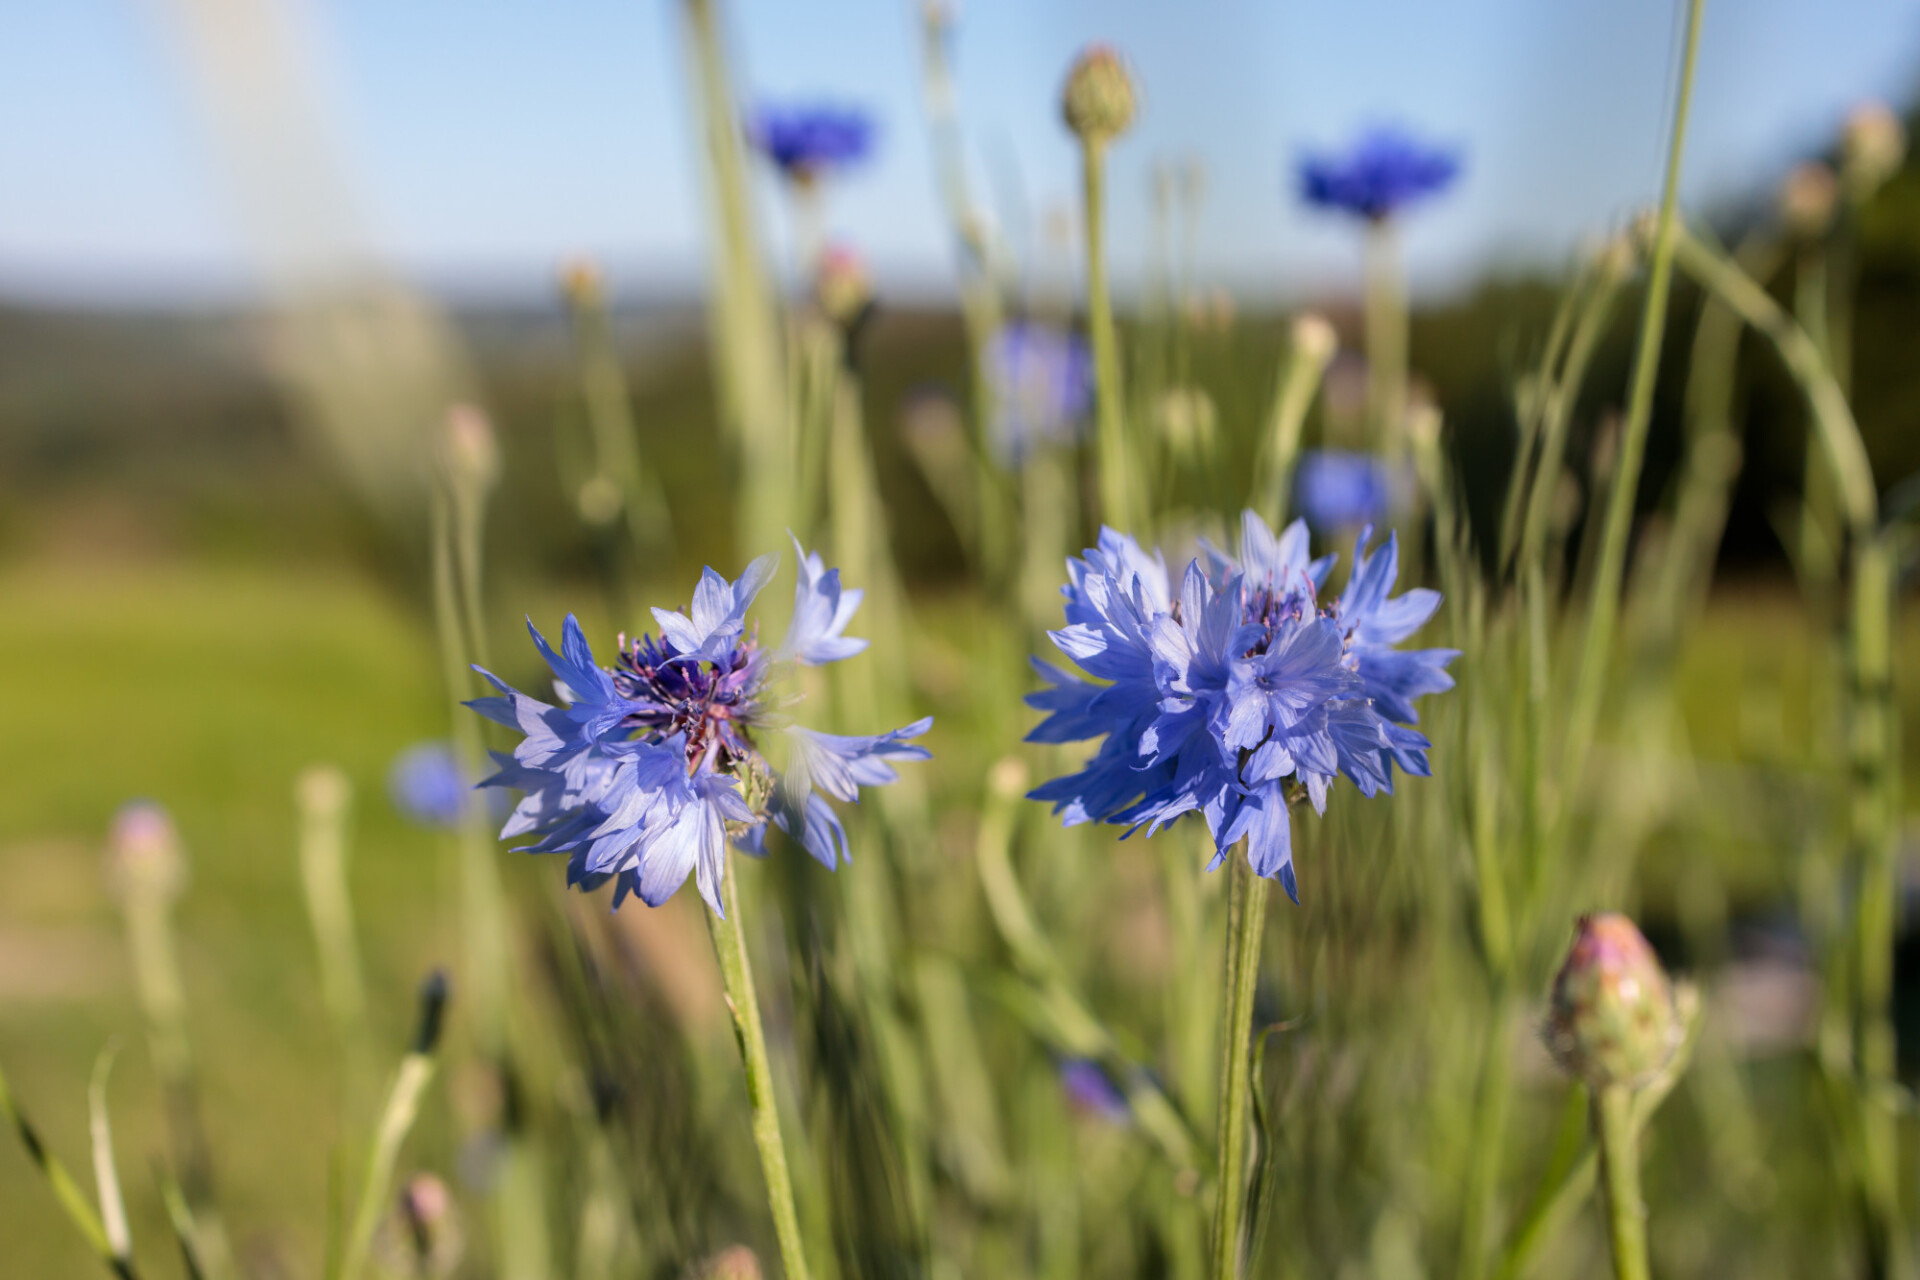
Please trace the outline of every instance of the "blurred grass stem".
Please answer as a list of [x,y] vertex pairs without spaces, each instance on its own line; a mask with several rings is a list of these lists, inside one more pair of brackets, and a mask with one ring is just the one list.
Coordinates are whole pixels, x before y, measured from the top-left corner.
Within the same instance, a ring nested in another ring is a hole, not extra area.
[[137,1280],[137,1273],[130,1254],[117,1249],[100,1215],[62,1163],[45,1145],[37,1130],[20,1110],[10,1088],[4,1069],[0,1069],[0,1117],[14,1129],[30,1161],[48,1184],[61,1208],[90,1248],[110,1271],[124,1280]]
[[365,1269],[378,1223],[387,1207],[398,1153],[418,1114],[420,1103],[436,1072],[436,1056],[447,995],[445,978],[436,973],[422,986],[419,1020],[412,1045],[399,1067],[369,1149],[362,1186],[335,1280],[357,1280]]
[[1563,777],[1570,783],[1581,776],[1597,724],[1617,620],[1629,538],[1647,440],[1670,293],[1675,244],[1680,232],[1676,208],[1695,72],[1704,0],[1688,0],[1686,30],[1661,202],[1655,227],[1619,459],[1614,471],[1568,723]]
[[1373,438],[1369,443],[1387,458],[1398,458],[1404,445],[1409,349],[1409,322],[1408,301],[1397,228],[1390,217],[1377,217],[1368,222],[1365,238],[1364,326],[1366,347],[1367,405]]
[[1089,137],[1081,142],[1087,313],[1090,343],[1095,367],[1098,476],[1102,521],[1113,528],[1138,531],[1135,501],[1137,479],[1132,473],[1124,411],[1119,349],[1112,311],[1105,255],[1105,142]]

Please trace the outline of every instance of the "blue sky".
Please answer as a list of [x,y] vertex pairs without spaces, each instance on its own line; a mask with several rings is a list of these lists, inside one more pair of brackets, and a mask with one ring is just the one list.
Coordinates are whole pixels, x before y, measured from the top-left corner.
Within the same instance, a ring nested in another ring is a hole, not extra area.
[[[1442,289],[1490,266],[1556,260],[1583,234],[1604,230],[1656,195],[1678,32],[1673,0],[1350,0],[1322,3],[971,0],[959,7],[959,99],[979,187],[1047,275],[1042,225],[1049,210],[1073,208],[1075,160],[1054,108],[1061,74],[1077,48],[1095,38],[1121,46],[1143,82],[1141,123],[1113,152],[1114,250],[1120,276],[1137,277],[1148,255],[1148,179],[1156,160],[1197,156],[1208,174],[1199,253],[1202,277],[1244,293],[1323,290],[1351,277],[1356,254],[1350,230],[1298,207],[1286,171],[1303,146],[1339,143],[1367,122],[1398,121],[1465,150],[1465,182],[1409,226],[1408,251],[1421,286]],[[227,0],[291,11],[315,93],[371,250],[405,275],[438,285],[534,294],[572,254],[601,258],[624,295],[684,295],[700,278],[703,212],[686,116],[677,5],[671,0],[303,0]],[[0,19],[0,295],[134,299],[246,288],[251,260],[232,185],[207,139],[170,15],[188,0],[68,0],[10,7]],[[1795,155],[1820,147],[1852,103],[1876,95],[1904,105],[1920,78],[1920,7],[1885,0],[1711,0],[1684,195],[1698,207],[1762,191]],[[935,202],[919,97],[916,6],[909,0],[735,0],[727,9],[737,82],[744,97],[822,98],[869,107],[884,122],[877,161],[832,191],[829,220],[895,287],[937,290],[948,277],[949,250]],[[776,234],[781,210],[766,190],[765,229]]]

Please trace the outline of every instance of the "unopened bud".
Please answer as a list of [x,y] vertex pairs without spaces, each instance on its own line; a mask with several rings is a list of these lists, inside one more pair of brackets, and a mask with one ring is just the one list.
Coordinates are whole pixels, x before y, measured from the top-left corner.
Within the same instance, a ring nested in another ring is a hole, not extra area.
[[[1599,270],[1606,279],[1616,283],[1625,280],[1633,271],[1637,258],[1635,239],[1631,234],[1615,234],[1608,237],[1596,252],[1596,261]],[[1646,243],[1652,242],[1650,234]]]
[[449,477],[457,484],[482,492],[491,488],[498,478],[501,463],[494,432],[487,414],[475,405],[460,403],[449,407],[443,426],[442,457]]
[[604,299],[604,284],[601,272],[595,263],[582,257],[567,261],[561,268],[560,281],[562,291],[569,302],[576,306],[598,306]]
[[375,1247],[375,1256],[381,1270],[389,1274],[417,1280],[433,1280],[453,1274],[464,1250],[464,1237],[453,1197],[443,1180],[433,1174],[421,1173],[409,1178],[400,1190],[395,1210],[383,1225]]
[[1810,161],[1796,165],[1782,182],[1777,197],[1778,213],[1791,234],[1801,239],[1813,240],[1824,236],[1832,225],[1838,201],[1838,183],[1832,170],[1825,163]]
[[1096,43],[1084,49],[1071,68],[1063,88],[1061,102],[1062,117],[1070,131],[1088,145],[1102,145],[1127,130],[1133,122],[1136,107],[1134,87],[1125,63],[1117,51],[1110,46]]
[[1553,985],[1547,1037],[1549,1049],[1565,1071],[1595,1088],[1618,1084],[1638,1089],[1670,1063],[1685,1034],[1670,980],[1641,932],[1627,916],[1609,911],[1580,918],[1572,945]]
[[1851,198],[1858,202],[1866,199],[1898,171],[1905,158],[1907,146],[1906,130],[1898,116],[1883,102],[1869,102],[1857,107],[1850,114],[1843,129],[1841,150],[1843,175]]
[[762,1280],[763,1272],[757,1257],[749,1247],[742,1245],[734,1245],[723,1250],[706,1261],[698,1271],[701,1280]]
[[336,821],[345,810],[351,798],[351,785],[347,777],[338,767],[331,765],[315,765],[303,771],[296,780],[295,793],[296,803],[304,816],[318,820]]
[[830,245],[821,255],[815,274],[815,299],[822,313],[844,328],[858,319],[872,302],[871,284],[864,263],[856,251],[842,245]]
[[140,896],[167,902],[177,899],[186,886],[186,863],[178,832],[168,812],[158,803],[142,800],[126,804],[114,815],[108,836],[107,877],[110,890],[124,898]]
[[1303,358],[1323,367],[1330,361],[1338,349],[1338,337],[1333,325],[1318,313],[1306,312],[1294,318],[1291,327],[1291,342],[1294,351]]
[[1027,789],[1029,775],[1025,763],[1017,756],[1007,756],[996,762],[990,769],[987,780],[990,795],[1003,800],[1018,799]]

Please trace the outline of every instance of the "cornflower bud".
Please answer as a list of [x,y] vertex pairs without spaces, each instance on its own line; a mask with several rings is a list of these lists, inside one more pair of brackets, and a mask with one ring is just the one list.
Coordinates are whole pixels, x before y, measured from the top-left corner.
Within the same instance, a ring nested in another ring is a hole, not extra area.
[[1795,166],[1783,181],[1777,196],[1777,206],[1782,220],[1792,235],[1805,240],[1815,240],[1825,235],[1832,225],[1839,198],[1839,186],[1832,169],[1819,161],[1808,161]]
[[1332,359],[1338,348],[1338,336],[1332,324],[1317,313],[1307,312],[1296,317],[1291,324],[1291,341],[1294,350],[1303,357],[1323,366]]
[[560,274],[562,292],[570,303],[576,306],[593,306],[602,302],[604,295],[604,282],[599,267],[589,259],[575,258],[563,264]]
[[451,1193],[444,1182],[432,1173],[421,1173],[409,1178],[400,1190],[394,1212],[383,1226],[374,1248],[380,1269],[390,1275],[431,1280],[452,1274],[464,1251],[464,1237]]
[[142,800],[126,804],[114,815],[108,837],[107,874],[110,890],[125,897],[144,896],[163,902],[174,902],[186,887],[186,863],[176,828],[167,810],[155,802]]
[[1634,923],[1623,914],[1609,912],[1582,916],[1577,925],[1574,940],[1553,985],[1547,1036],[1548,1048],[1565,1071],[1596,1089],[1617,1084],[1639,1089],[1667,1066],[1685,1036],[1672,984],[1652,949]]
[[816,302],[822,313],[843,329],[858,320],[872,302],[871,284],[864,263],[856,251],[844,245],[830,245],[822,253],[816,268],[814,286]]
[[762,1280],[763,1272],[758,1259],[751,1249],[744,1245],[733,1245],[723,1250],[706,1261],[699,1271],[700,1280]]
[[1102,145],[1126,131],[1132,124],[1136,107],[1134,87],[1126,65],[1117,51],[1108,45],[1096,44],[1086,47],[1073,64],[1063,88],[1061,102],[1062,117],[1069,130],[1089,146]]
[[475,405],[460,403],[449,406],[445,419],[442,440],[442,460],[449,478],[462,487],[470,486],[481,493],[491,488],[499,477],[500,459],[493,428],[486,413]]
[[1898,116],[1882,102],[1868,102],[1857,107],[1850,113],[1843,129],[1841,146],[1842,172],[1850,197],[1857,202],[1865,200],[1898,171],[1905,158],[1907,146],[1906,130]]

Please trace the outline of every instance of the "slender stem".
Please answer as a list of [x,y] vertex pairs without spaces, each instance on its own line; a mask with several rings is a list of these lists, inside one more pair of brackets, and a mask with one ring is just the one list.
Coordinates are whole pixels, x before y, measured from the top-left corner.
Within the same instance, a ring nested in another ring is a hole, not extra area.
[[1365,244],[1365,283],[1364,314],[1368,384],[1368,411],[1374,446],[1388,457],[1398,457],[1403,442],[1407,404],[1408,332],[1408,306],[1395,225],[1385,217],[1368,223]]
[[1633,1094],[1624,1084],[1613,1084],[1600,1088],[1594,1099],[1594,1124],[1598,1140],[1605,1195],[1610,1243],[1616,1280],[1649,1280],[1646,1233],[1646,1210],[1641,1195],[1638,1165],[1637,1132],[1633,1117]]
[[1607,508],[1598,564],[1592,583],[1592,599],[1569,719],[1564,778],[1578,778],[1597,722],[1618,611],[1629,534],[1645,451],[1666,318],[1677,232],[1676,207],[1704,0],[1688,0],[1687,28],[1662,198],[1654,238],[1620,454]]
[[1110,301],[1104,249],[1104,144],[1090,139],[1082,145],[1088,327],[1095,367],[1099,490],[1101,501],[1101,518],[1106,524],[1124,529],[1133,529],[1137,513],[1133,506],[1135,480],[1132,475],[1123,412],[1119,355]]
[[136,1273],[131,1258],[119,1255],[100,1217],[89,1202],[85,1193],[56,1156],[48,1150],[33,1125],[19,1110],[9,1087],[4,1071],[0,1069],[0,1120],[13,1127],[30,1160],[46,1180],[62,1209],[91,1249],[108,1269],[125,1280],[133,1280]]
[[725,993],[745,1071],[754,1137],[767,1187],[768,1199],[787,1280],[805,1280],[809,1275],[778,1114],[774,1081],[741,921],[736,879],[730,860],[722,878],[721,899],[725,916],[708,911],[708,923],[721,971]]
[[1230,915],[1226,953],[1226,984],[1229,1002],[1224,1023],[1222,1046],[1213,1274],[1216,1280],[1232,1280],[1239,1275],[1245,1192],[1248,1117],[1251,1073],[1250,1039],[1269,882],[1254,874],[1245,857],[1231,853]]

